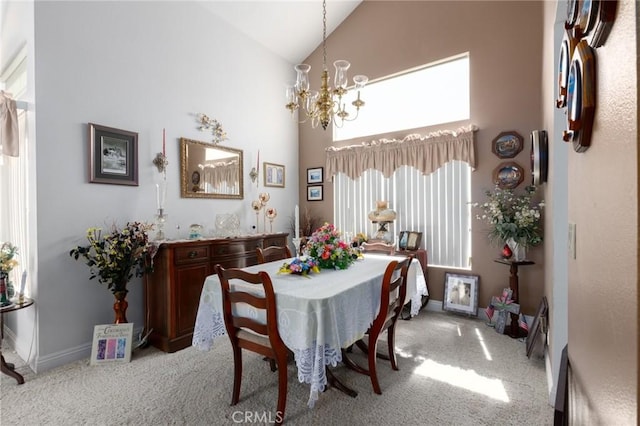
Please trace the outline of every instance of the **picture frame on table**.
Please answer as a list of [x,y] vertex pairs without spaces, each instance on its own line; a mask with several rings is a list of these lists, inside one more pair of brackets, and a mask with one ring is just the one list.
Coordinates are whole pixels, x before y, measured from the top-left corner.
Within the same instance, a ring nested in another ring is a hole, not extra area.
[[478,306],[478,296],[479,276],[473,275],[464,275],[452,273],[445,273],[444,293],[443,302],[443,311],[448,311],[456,313],[466,314],[470,316],[477,316]]
[[138,186],[138,133],[95,124],[89,122],[88,126],[89,136],[89,183],[97,183]]
[[286,166],[272,163],[263,162],[264,187],[276,187],[285,188],[285,167]]
[[420,247],[422,236],[422,232],[408,231],[401,231],[399,235],[398,244],[398,250],[418,250]]
[[107,324],[94,326],[90,365],[98,365],[107,363],[122,362],[130,362],[132,350],[133,334],[133,323],[124,323],[122,324]]
[[307,201],[322,201],[323,199],[323,186],[321,185],[313,185],[311,186],[307,186]]
[[307,171],[307,184],[319,184],[323,182],[323,167],[317,167],[315,168],[308,168]]

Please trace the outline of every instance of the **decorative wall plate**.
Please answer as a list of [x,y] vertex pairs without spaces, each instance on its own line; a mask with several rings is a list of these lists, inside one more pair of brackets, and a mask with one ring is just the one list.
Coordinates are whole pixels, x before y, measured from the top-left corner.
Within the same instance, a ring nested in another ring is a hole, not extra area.
[[492,142],[492,152],[500,158],[504,159],[507,158],[513,158],[523,150],[523,139],[521,135],[514,131],[500,133]]
[[567,95],[567,129],[563,133],[563,140],[567,142],[573,142],[575,152],[583,152],[589,149],[592,130],[595,106],[595,58],[592,49],[586,40],[582,40],[577,45],[572,59],[568,78]]
[[604,44],[611,30],[615,18],[617,6],[617,0],[607,0],[605,1],[601,1],[598,9],[593,30],[589,41],[590,47],[597,48]]
[[547,132],[544,130],[535,130],[530,134],[531,146],[531,165],[532,185],[539,185],[547,181],[548,165],[548,149]]
[[564,108],[566,105],[568,78],[569,70],[572,56],[578,41],[573,36],[571,30],[565,30],[565,31],[560,50],[558,65],[558,98],[556,101],[556,108]]
[[577,20],[578,14],[578,0],[567,0],[567,19],[565,23],[565,29],[569,29],[573,28]]
[[512,189],[517,187],[524,180],[524,171],[521,166],[514,162],[503,162],[493,170],[493,180],[495,185],[502,189]]
[[578,38],[586,37],[593,29],[595,25],[596,19],[598,12],[599,6],[601,2],[600,0],[581,0],[579,3],[579,9],[578,16],[576,24],[579,33]]

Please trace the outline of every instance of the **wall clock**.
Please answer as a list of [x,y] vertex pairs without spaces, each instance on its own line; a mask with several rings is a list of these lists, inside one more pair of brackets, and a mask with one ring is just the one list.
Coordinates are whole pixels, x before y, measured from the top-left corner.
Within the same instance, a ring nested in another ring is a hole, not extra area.
[[559,54],[558,69],[558,98],[556,101],[556,108],[564,108],[566,105],[567,89],[568,77],[571,59],[577,43],[576,39],[572,34],[572,30],[565,30]]
[[548,165],[548,147],[547,132],[544,130],[535,130],[530,134],[531,148],[531,165],[532,185],[539,185],[547,181]]
[[563,133],[563,140],[567,142],[573,142],[575,152],[583,152],[589,149],[595,108],[595,58],[592,49],[586,40],[582,40],[577,45],[572,58],[568,77],[567,96],[567,129]]

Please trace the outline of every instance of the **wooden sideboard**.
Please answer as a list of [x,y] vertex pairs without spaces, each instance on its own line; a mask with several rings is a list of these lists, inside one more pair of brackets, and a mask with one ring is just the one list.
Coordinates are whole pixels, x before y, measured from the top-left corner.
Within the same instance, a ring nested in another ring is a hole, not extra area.
[[260,234],[233,238],[172,241],[162,242],[153,260],[154,272],[145,275],[144,283],[145,291],[145,330],[151,330],[148,340],[150,344],[166,352],[174,352],[191,345],[195,321],[202,289],[206,277],[214,273],[215,264],[220,264],[224,267],[244,267],[257,264],[256,247],[286,246],[288,233]]

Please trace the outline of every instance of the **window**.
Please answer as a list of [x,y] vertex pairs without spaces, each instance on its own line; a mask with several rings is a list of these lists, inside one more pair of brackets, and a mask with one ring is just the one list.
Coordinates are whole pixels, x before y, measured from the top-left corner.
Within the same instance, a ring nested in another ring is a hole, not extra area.
[[[469,54],[464,54],[373,82],[361,90],[362,99],[366,102],[355,121],[346,123],[340,128],[334,127],[334,141],[338,141],[408,129],[412,129],[468,119],[470,115],[469,86]],[[352,89],[346,96],[345,104],[350,106],[357,95]]]
[[[23,108],[18,108],[19,150],[19,157],[0,155],[0,200],[4,200],[0,205],[0,242],[8,241],[18,247],[18,266],[11,271],[9,279],[17,292],[19,289],[20,277],[23,271],[29,270],[29,259],[27,247],[28,235],[27,229],[28,201],[29,197],[28,172],[28,159],[29,155],[26,134],[26,127],[27,113]],[[27,83],[26,52],[24,49],[11,64],[5,69],[0,77],[0,88],[11,94],[14,99],[19,99],[26,91]],[[25,292],[29,295],[28,286]]]
[[[379,170],[369,169],[353,180],[342,173],[334,174],[334,220],[337,227],[344,232],[353,234],[363,232],[372,236],[378,228],[368,220],[368,212],[374,209],[378,200],[389,201],[389,207],[396,211],[396,220],[387,228],[396,238],[402,230],[423,232],[422,247],[428,250],[429,265],[463,269],[470,269],[471,246],[471,166],[466,162],[453,160],[447,162],[432,173],[425,175],[414,167],[404,166],[397,168],[391,177],[385,178]],[[368,111],[353,122],[347,123],[333,132],[337,140],[348,139],[469,119],[469,55],[465,54],[385,79],[366,87],[367,97],[371,100],[365,107]]]

